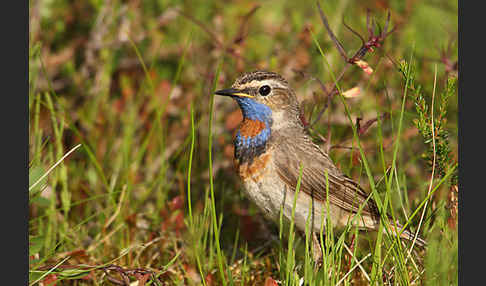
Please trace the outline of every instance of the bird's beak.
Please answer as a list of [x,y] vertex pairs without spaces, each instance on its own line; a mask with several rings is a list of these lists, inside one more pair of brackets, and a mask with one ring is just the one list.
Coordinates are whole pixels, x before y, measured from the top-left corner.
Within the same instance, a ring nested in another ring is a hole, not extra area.
[[237,89],[231,88],[228,89],[224,89],[216,91],[215,94],[224,96],[237,97],[245,97],[251,98],[255,97],[243,91]]

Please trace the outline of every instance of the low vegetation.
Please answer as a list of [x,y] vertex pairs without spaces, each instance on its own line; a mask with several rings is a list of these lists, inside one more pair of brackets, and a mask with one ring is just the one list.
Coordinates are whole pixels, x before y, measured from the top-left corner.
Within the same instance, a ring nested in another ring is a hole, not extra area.
[[[457,227],[457,1],[367,1],[269,1],[97,1],[30,1],[29,91],[29,285],[261,285],[457,285],[458,264]],[[429,242],[425,250],[382,234],[359,232],[353,227],[340,232],[329,228],[323,231],[324,257],[321,265],[315,265],[308,250],[309,235],[264,219],[258,209],[242,194],[242,186],[234,171],[232,139],[242,116],[235,103],[212,95],[215,89],[228,87],[239,74],[256,69],[275,71],[287,78],[301,100],[304,119],[315,142],[328,152],[338,167],[381,201],[381,208]]]

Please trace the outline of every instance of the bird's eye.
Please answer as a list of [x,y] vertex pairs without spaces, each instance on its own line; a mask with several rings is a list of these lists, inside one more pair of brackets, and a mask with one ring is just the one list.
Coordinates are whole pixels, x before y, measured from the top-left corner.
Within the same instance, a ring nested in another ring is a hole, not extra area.
[[270,86],[266,85],[263,86],[259,88],[259,93],[263,96],[265,96],[269,94],[271,90]]

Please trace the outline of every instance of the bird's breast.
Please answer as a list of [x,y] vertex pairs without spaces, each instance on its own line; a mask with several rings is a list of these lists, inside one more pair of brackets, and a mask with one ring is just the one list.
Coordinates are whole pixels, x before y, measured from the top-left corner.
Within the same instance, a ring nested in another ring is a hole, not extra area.
[[248,138],[248,137],[252,138],[258,136],[265,128],[266,130],[266,126],[264,122],[259,120],[253,120],[246,118],[245,118],[241,124],[240,128],[240,132],[241,136]]
[[271,152],[266,152],[252,158],[252,160],[241,160],[237,158],[235,160],[235,167],[239,176],[244,181],[251,180],[255,182],[260,182],[269,171],[269,166],[271,159]]
[[266,152],[256,157],[250,162],[245,162],[241,163],[238,159],[235,159],[235,165],[238,175],[242,179],[245,193],[249,199],[253,201],[263,212],[269,219],[276,219],[278,216],[279,207],[278,206],[282,199],[283,186],[281,180],[277,177],[272,160],[272,150],[267,150]]

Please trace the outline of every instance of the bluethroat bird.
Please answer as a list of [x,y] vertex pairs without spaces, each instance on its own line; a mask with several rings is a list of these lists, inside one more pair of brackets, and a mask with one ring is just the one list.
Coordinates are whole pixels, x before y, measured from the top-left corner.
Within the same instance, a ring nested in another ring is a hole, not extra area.
[[[374,200],[356,183],[344,174],[335,166],[330,157],[313,142],[307,133],[301,120],[300,106],[295,93],[283,77],[273,72],[255,71],[241,75],[230,88],[217,91],[214,94],[232,97],[242,110],[243,118],[234,140],[234,150],[236,171],[242,180],[246,194],[263,212],[270,220],[279,220],[281,206],[285,219],[290,220],[292,212],[295,190],[300,179],[300,186],[295,208],[294,222],[297,229],[304,233],[306,226],[306,220],[310,218],[313,235],[313,251],[314,259],[320,259],[320,246],[316,251],[316,233],[320,233],[321,223],[326,226],[327,216],[334,227],[342,228],[350,223],[360,229],[377,230],[380,222],[380,214]],[[413,240],[415,235],[390,220],[391,228],[399,233],[401,238]],[[423,246],[426,241],[417,237],[416,243]],[[361,207],[360,215],[355,219],[353,218]],[[326,187],[329,183],[327,195]]]

